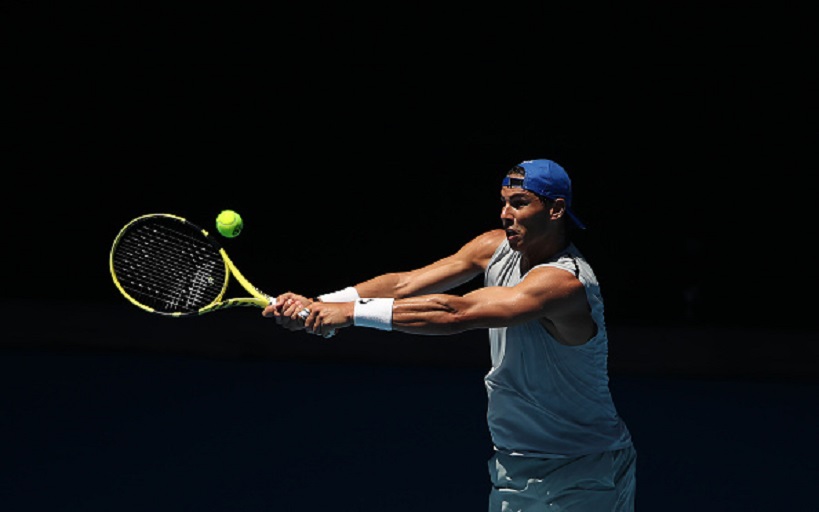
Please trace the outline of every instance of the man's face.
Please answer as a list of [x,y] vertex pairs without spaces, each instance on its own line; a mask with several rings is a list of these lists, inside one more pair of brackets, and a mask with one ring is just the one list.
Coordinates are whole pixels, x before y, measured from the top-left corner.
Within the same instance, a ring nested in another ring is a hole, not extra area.
[[514,250],[520,250],[540,239],[545,235],[550,225],[550,209],[532,192],[516,187],[501,187],[501,201],[502,205],[501,214],[502,227],[506,230],[506,234],[510,247]]

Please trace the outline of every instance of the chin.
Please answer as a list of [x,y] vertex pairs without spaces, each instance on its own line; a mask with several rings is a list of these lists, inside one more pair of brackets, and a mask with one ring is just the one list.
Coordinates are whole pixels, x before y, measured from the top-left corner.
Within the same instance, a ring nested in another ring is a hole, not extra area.
[[520,236],[515,236],[511,237],[508,237],[507,240],[510,248],[515,251],[519,251],[521,249],[522,245],[522,240]]

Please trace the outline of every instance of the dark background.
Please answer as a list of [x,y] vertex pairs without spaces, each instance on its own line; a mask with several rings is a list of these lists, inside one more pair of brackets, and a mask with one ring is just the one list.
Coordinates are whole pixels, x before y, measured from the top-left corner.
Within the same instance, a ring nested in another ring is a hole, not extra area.
[[[505,170],[523,159],[546,157],[562,162],[574,179],[577,211],[591,228],[577,238],[601,276],[611,323],[665,324],[692,321],[734,326],[813,327],[804,287],[818,276],[810,254],[816,123],[813,37],[804,15],[755,8],[691,11],[671,9],[577,12],[536,9],[425,11],[417,7],[398,9],[232,7],[213,4],[115,7],[104,5],[38,6],[12,4],[6,17],[5,147],[6,242],[14,279],[3,287],[3,296],[39,298],[47,287],[72,300],[119,302],[103,263],[117,230],[134,216],[156,211],[176,213],[209,228],[221,208],[236,208],[246,219],[246,233],[225,246],[255,283],[272,292],[289,289],[318,294],[388,269],[409,268],[449,253],[479,232],[499,225],[498,184]],[[684,292],[697,287],[695,303],[685,304]]]
[[[171,510],[241,503],[240,510],[314,510],[345,500],[360,509],[420,510],[418,503],[436,502],[449,511],[484,507],[487,442],[481,376],[489,366],[484,332],[442,338],[343,330],[332,343],[278,330],[254,310],[228,311],[189,321],[153,318],[124,301],[110,280],[107,254],[120,227],[145,212],[172,212],[210,229],[220,209],[234,208],[245,218],[245,231],[223,245],[247,278],[269,293],[292,290],[310,295],[335,290],[385,271],[409,269],[448,254],[482,230],[499,226],[498,183],[507,169],[525,158],[553,158],[573,176],[576,210],[590,228],[575,237],[598,274],[606,302],[614,396],[638,441],[643,511],[709,504],[716,510],[800,509],[817,474],[815,432],[819,359],[813,297],[817,274],[813,249],[816,154],[816,40],[808,13],[767,7],[651,8],[442,7],[350,5],[9,3],[3,8],[3,180],[4,220],[2,308],[7,452],[5,500],[19,510],[74,510],[141,509],[153,498]],[[427,487],[438,470],[457,476],[449,490]],[[376,426],[362,432],[351,416]]]

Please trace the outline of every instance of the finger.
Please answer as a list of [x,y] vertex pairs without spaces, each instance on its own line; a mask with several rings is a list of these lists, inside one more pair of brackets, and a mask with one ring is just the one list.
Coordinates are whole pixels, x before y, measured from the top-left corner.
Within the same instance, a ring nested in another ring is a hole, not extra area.
[[289,292],[281,294],[275,298],[275,304],[280,311],[290,300],[291,302],[293,293]]
[[291,300],[288,304],[286,308],[283,313],[285,315],[295,322],[299,322],[301,320],[298,316],[299,311],[304,308],[303,307],[300,302],[295,300]]
[[315,334],[314,330],[317,325],[317,314],[308,308],[303,308],[299,313],[299,317],[303,324],[305,329],[310,333]]
[[333,328],[324,323],[324,320],[321,315],[316,315],[313,325],[313,333],[320,336],[324,338],[329,338],[335,335],[336,329]]
[[299,310],[298,302],[288,298],[282,306],[277,321],[284,327],[291,331],[302,330],[303,325],[297,314]]

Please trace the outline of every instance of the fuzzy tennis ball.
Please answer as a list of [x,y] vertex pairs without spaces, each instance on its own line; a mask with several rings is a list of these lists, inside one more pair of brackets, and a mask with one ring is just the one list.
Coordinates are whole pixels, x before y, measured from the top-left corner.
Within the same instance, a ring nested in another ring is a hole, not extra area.
[[232,210],[222,210],[216,219],[216,227],[220,234],[228,238],[232,238],[239,235],[243,228],[243,221],[240,215],[236,212]]

